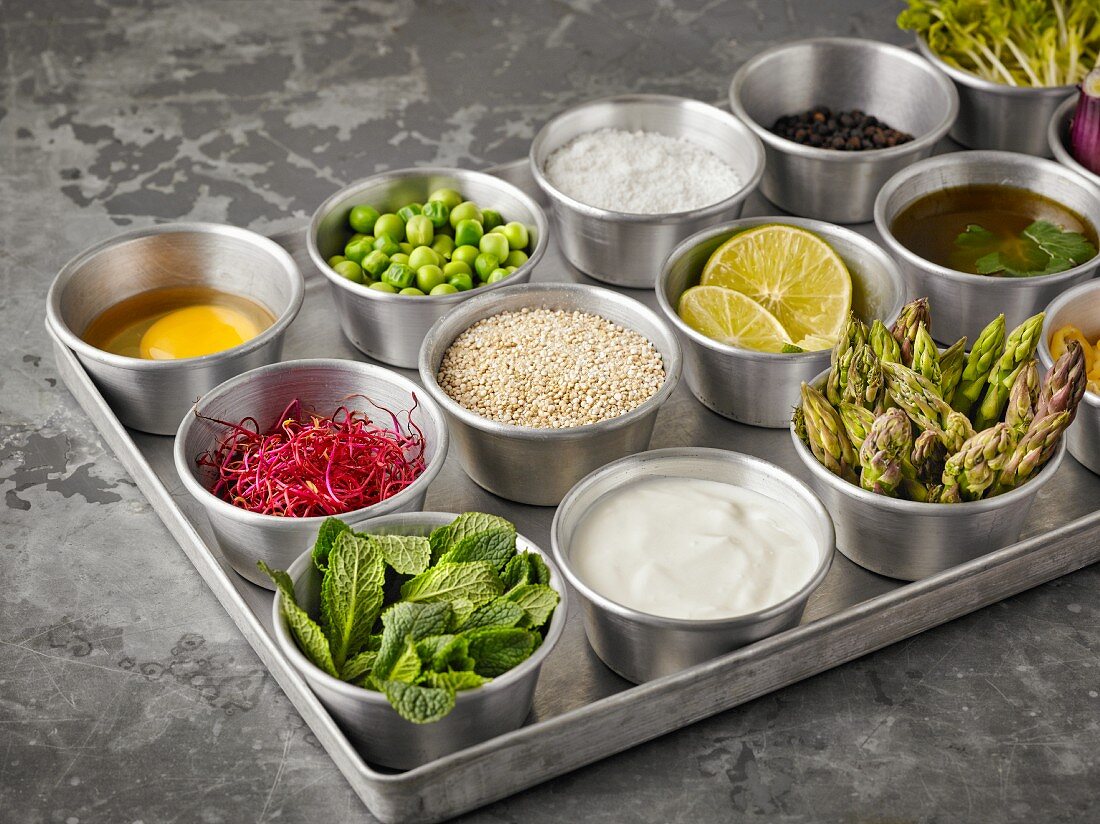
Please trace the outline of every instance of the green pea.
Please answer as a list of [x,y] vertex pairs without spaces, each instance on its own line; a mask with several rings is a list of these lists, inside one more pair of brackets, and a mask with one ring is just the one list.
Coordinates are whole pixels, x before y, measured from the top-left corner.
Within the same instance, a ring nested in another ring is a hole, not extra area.
[[499,258],[493,254],[485,253],[480,253],[475,260],[474,268],[481,280],[485,280],[494,269],[498,268],[499,262]]
[[434,228],[430,219],[422,215],[415,215],[409,219],[406,225],[406,235],[409,241],[414,247],[421,246],[430,246],[433,241],[434,233]]
[[367,236],[363,236],[361,240],[349,242],[346,246],[344,252],[344,256],[348,259],[360,264],[365,257],[373,250],[373,239],[369,244],[366,240]]
[[347,259],[344,255],[333,255],[326,261],[330,267],[335,267],[338,263],[342,262]]
[[382,281],[389,284],[397,289],[407,288],[412,285],[415,279],[415,271],[408,265],[397,263],[393,263],[383,272],[381,277]]
[[482,213],[478,206],[472,201],[465,201],[452,208],[449,218],[450,226],[457,227],[458,223],[464,220],[470,219],[482,222]]
[[346,243],[349,244],[369,237],[373,243],[373,236],[359,232],[355,232],[348,239]]
[[510,222],[504,225],[504,233],[512,250],[520,250],[526,248],[529,242],[529,234],[526,226],[519,222]]
[[458,261],[463,262],[472,267],[480,251],[476,245],[465,245],[459,244],[452,254],[452,261]]
[[454,240],[450,237],[443,235],[439,235],[433,241],[431,247],[436,253],[446,259],[450,259],[456,245]]
[[410,255],[408,264],[412,269],[417,270],[423,266],[428,265],[434,265],[438,266],[442,263],[442,259],[434,250],[427,246],[417,246]]
[[398,210],[397,215],[407,224],[410,219],[415,216],[420,216],[422,213],[422,207],[417,203],[409,203]]
[[440,229],[449,224],[449,219],[450,209],[448,205],[440,201],[430,201],[423,206],[422,214],[430,220],[434,228]]
[[464,274],[472,276],[473,272],[470,266],[466,262],[452,260],[443,266],[443,274],[448,277],[454,274]]
[[361,266],[364,271],[374,278],[379,277],[391,263],[390,258],[383,252],[376,250],[369,253],[362,262]]
[[477,246],[484,233],[482,224],[476,220],[472,219],[466,219],[459,222],[455,227],[455,241],[458,246]]
[[431,289],[429,294],[435,296],[435,295],[452,294],[458,293],[459,289],[450,283],[442,283]]
[[486,282],[488,284],[493,284],[508,277],[509,273],[505,269],[497,268],[491,272]]
[[391,213],[387,213],[378,217],[373,227],[373,232],[376,237],[388,236],[397,243],[405,239],[405,222],[398,215]]
[[498,262],[503,261],[509,253],[509,242],[505,237],[499,234],[487,234],[482,237],[479,244],[480,253],[492,255],[496,258]]
[[518,267],[514,266],[504,266],[504,270],[507,274],[511,274],[516,271],[517,271]]
[[397,241],[388,235],[379,235],[376,239],[373,245],[375,250],[383,252],[387,256],[398,253],[402,249]]
[[473,288],[473,281],[470,275],[459,273],[451,276],[447,279],[447,283],[453,286],[459,291],[467,291]]
[[482,212],[483,217],[482,221],[483,227],[487,232],[500,225],[504,224],[502,216],[498,211],[490,209],[484,209]]
[[499,234],[504,234],[505,230],[503,225],[499,225],[490,230],[490,233]]
[[458,205],[463,202],[461,194],[454,189],[446,188],[441,188],[434,191],[429,195],[428,199],[429,203],[434,201],[443,203],[449,210],[453,210]]
[[390,256],[390,263],[398,263],[404,265],[408,265],[410,260],[410,255],[400,252]]
[[528,261],[529,257],[524,251],[518,250],[512,250],[505,258],[504,263],[508,266],[518,267],[521,266]]
[[360,233],[368,234],[372,232],[380,215],[378,211],[369,205],[362,204],[353,207],[350,211],[349,215],[348,222],[353,231]]
[[380,280],[369,285],[368,288],[383,292],[396,294],[399,290],[388,283]]
[[336,273],[353,282],[360,283],[364,281],[363,271],[357,263],[351,260],[346,260],[339,263],[333,268]]
[[437,266],[428,264],[416,270],[416,281],[417,287],[426,293],[431,291],[436,286],[444,283],[446,279],[444,271]]
[[424,296],[427,294],[420,289],[416,287],[407,287],[400,290],[399,294],[403,295],[412,296]]
[[401,251],[406,254],[411,254],[414,248],[414,245],[406,241],[399,243],[400,252]]

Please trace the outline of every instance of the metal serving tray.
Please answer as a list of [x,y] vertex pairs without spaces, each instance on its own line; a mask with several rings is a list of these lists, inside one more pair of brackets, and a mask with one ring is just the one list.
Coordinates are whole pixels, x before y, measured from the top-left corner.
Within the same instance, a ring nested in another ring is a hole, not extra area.
[[[635,687],[616,676],[597,659],[585,640],[577,597],[561,641],[544,665],[531,718],[523,728],[400,774],[365,764],[305,682],[278,651],[271,633],[271,594],[233,573],[214,540],[202,513],[183,488],[172,465],[172,438],[140,434],[123,428],[71,351],[54,338],[58,372],[213,591],[370,811],[384,822],[434,822],[473,809],[738,705],[1100,560],[1100,479],[1067,456],[1055,479],[1040,493],[1019,543],[910,585],[873,575],[837,554],[827,579],[811,598],[802,625],[676,675]],[[739,426],[704,409],[682,383],[658,416],[652,447],[695,445],[725,448],[757,455],[803,475],[787,431]],[[362,357],[340,334],[326,283],[307,259],[304,229],[274,236],[294,255],[306,276],[306,304],[286,335],[285,357]],[[452,456],[428,493],[426,509],[449,511],[483,510],[500,514],[515,522],[520,532],[547,548],[554,509],[511,504],[486,493],[468,480]],[[553,245],[534,276],[535,280],[593,282],[569,267]],[[537,195],[525,160],[491,170]],[[747,203],[746,215],[774,214],[775,209],[756,195]],[[654,307],[653,291],[629,291],[630,295]],[[872,237],[872,226],[856,227]]]

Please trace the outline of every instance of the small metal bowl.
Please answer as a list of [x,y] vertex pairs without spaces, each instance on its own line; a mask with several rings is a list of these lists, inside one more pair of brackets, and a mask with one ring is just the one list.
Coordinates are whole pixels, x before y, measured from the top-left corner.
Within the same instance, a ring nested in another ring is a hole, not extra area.
[[[281,613],[281,593],[276,593],[272,607],[274,634],[279,647],[344,730],[360,753],[371,763],[395,769],[409,769],[521,727],[530,713],[541,667],[562,635],[568,609],[568,594],[562,578],[551,557],[524,536],[517,536],[517,548],[541,554],[551,572],[550,585],[560,594],[560,601],[546,630],[544,641],[528,659],[479,688],[457,693],[454,709],[440,720],[429,724],[414,724],[398,716],[382,693],[358,687],[329,675],[310,662],[296,644]],[[386,516],[353,523],[355,529],[372,533],[427,536],[433,528],[452,522],[458,515],[431,511]],[[314,616],[319,610],[321,576],[312,562],[310,550],[301,554],[288,570],[299,605]]]
[[[420,353],[419,368],[421,380],[430,396],[443,408],[463,469],[475,483],[492,493],[514,502],[553,507],[580,478],[607,462],[647,449],[659,408],[673,392],[681,373],[681,351],[675,336],[659,316],[635,300],[604,288],[575,284],[530,284],[476,297],[435,324],[426,337]],[[441,389],[436,377],[443,355],[459,335],[479,320],[502,313],[527,308],[590,312],[640,334],[652,342],[663,359],[666,379],[654,395],[634,409],[618,417],[588,425],[558,429],[525,427],[492,421],[461,406]]]
[[[345,187],[328,198],[315,210],[307,234],[307,248],[312,262],[329,281],[342,330],[354,346],[369,357],[402,368],[415,368],[420,344],[433,323],[470,297],[528,281],[548,246],[547,220],[541,207],[517,187],[493,175],[475,171],[438,167],[420,167],[380,173]],[[457,189],[464,198],[477,202],[480,206],[497,210],[506,221],[526,224],[532,245],[528,261],[503,281],[458,294],[414,297],[385,293],[348,280],[331,269],[326,260],[342,251],[352,233],[347,222],[351,207],[366,202],[382,212],[393,211],[411,202],[424,202],[431,192],[442,187]]]
[[1100,185],[1100,177],[1087,169],[1074,158],[1071,151],[1070,128],[1078,100],[1076,94],[1064,101],[1056,110],[1050,121],[1047,132],[1048,145],[1055,160],[1081,175],[1095,185]]
[[[1053,478],[1065,453],[1065,437],[1061,440],[1049,463],[1031,480],[1005,494],[977,501],[952,504],[924,503],[898,499],[873,493],[842,479],[825,468],[796,434],[792,423],[790,431],[795,450],[810,474],[809,483],[824,503],[836,526],[837,549],[855,563],[871,571],[891,578],[912,581],[934,574],[1010,545],[1018,540],[1030,510],[1040,490]],[[827,369],[811,383],[819,388],[823,387]]]
[[[699,101],[667,95],[634,94],[586,102],[560,113],[544,125],[532,143],[529,156],[533,177],[549,200],[563,254],[573,266],[597,280],[627,288],[653,288],[662,261],[677,243],[703,228],[739,216],[747,198],[757,186],[764,169],[764,149],[746,126],[728,113]],[[546,177],[543,170],[550,155],[577,137],[604,128],[653,132],[676,138],[684,138],[715,154],[735,171],[742,182],[741,188],[721,201],[699,209],[665,214],[642,214],[605,210],[584,203],[562,193]]]
[[[1044,372],[1054,366],[1050,348],[1050,338],[1054,331],[1068,323],[1078,327],[1090,341],[1095,341],[1100,335],[1100,280],[1091,280],[1064,293],[1053,301],[1047,308],[1038,353]],[[1067,449],[1074,458],[1093,473],[1100,474],[1100,396],[1092,392],[1086,392],[1077,412],[1077,416],[1066,433]]]
[[1009,329],[1043,309],[1053,298],[1069,287],[1092,277],[1100,265],[1100,255],[1072,269],[1057,274],[1024,278],[994,277],[959,272],[925,260],[900,243],[891,230],[897,215],[919,198],[944,189],[979,184],[1013,186],[1049,197],[1079,214],[1100,232],[1100,188],[1055,162],[1017,153],[986,151],[969,151],[936,156],[915,164],[893,176],[884,186],[875,201],[875,225],[887,249],[899,262],[911,296],[928,296],[932,308],[932,333],[937,340],[949,343],[965,334],[973,343],[984,326],[1002,311]]
[[[719,656],[737,648],[797,625],[811,594],[824,580],[832,562],[835,529],[823,504],[804,482],[782,469],[759,458],[719,449],[687,447],[652,450],[618,460],[589,474],[570,491],[556,512],[551,531],[552,551],[566,579],[582,598],[587,638],[597,655],[615,672],[636,684],[668,675]],[[799,590],[784,601],[757,612],[729,618],[701,620],[680,619],[651,615],[617,603],[590,588],[577,574],[571,562],[571,543],[576,530],[590,508],[605,494],[631,482],[654,477],[698,478],[738,485],[773,498],[794,510],[813,532],[821,557],[814,574]]]
[[789,425],[792,407],[798,403],[801,382],[810,380],[829,365],[830,350],[793,354],[774,354],[747,350],[720,343],[691,328],[680,318],[677,309],[682,293],[698,282],[701,271],[711,254],[731,237],[750,228],[770,223],[799,226],[819,235],[841,256],[852,277],[854,311],[867,322],[877,318],[892,326],[906,300],[905,286],[898,266],[876,243],[857,233],[835,225],[807,219],[783,217],[756,217],[738,220],[700,232],[680,244],[665,262],[656,289],[659,306],[676,331],[685,353],[685,378],[692,393],[704,406],[725,417],[754,426],[784,428]]
[[[210,223],[169,223],[123,233],[91,247],[64,264],[47,295],[47,323],[76,355],[123,424],[146,433],[173,435],[186,411],[199,396],[234,375],[279,360],[286,329],[298,314],[305,290],[301,273],[289,254],[274,242],[249,230]],[[272,313],[276,321],[256,337],[233,348],[205,356],[174,360],[150,360],[116,355],[91,346],[80,337],[95,318],[110,307],[139,293],[168,286],[207,286],[254,300]]]
[[951,79],[958,93],[959,103],[958,117],[950,132],[950,137],[967,148],[1019,152],[1042,157],[1050,157],[1050,148],[1047,142],[1046,129],[1054,112],[1063,100],[1075,90],[1075,85],[1044,87],[1018,87],[992,82],[950,65],[938,57],[928,46],[924,39],[918,36],[916,41],[919,52],[931,65]]
[[[956,119],[959,103],[953,85],[925,61],[906,49],[866,39],[830,37],[796,41],[770,48],[748,60],[734,75],[729,90],[730,109],[763,141],[767,158],[761,190],[772,203],[793,214],[839,223],[860,223],[870,220],[875,195],[887,178],[919,159],[928,157]],[[861,151],[838,151],[802,145],[771,132],[776,119],[821,105],[840,111],[858,108],[915,137],[913,141],[894,147]]]
[[199,399],[180,423],[174,445],[174,463],[184,486],[205,511],[216,538],[230,565],[247,580],[271,590],[275,585],[256,568],[260,559],[273,568],[286,569],[313,540],[324,517],[291,518],[250,512],[226,502],[211,492],[214,477],[210,469],[196,465],[196,457],[214,447],[226,429],[208,418],[234,422],[253,416],[262,427],[276,421],[292,400],[299,399],[304,410],[333,411],[341,405],[376,416],[385,414],[362,398],[349,397],[360,394],[397,413],[410,408],[414,394],[418,404],[412,418],[426,437],[425,470],[410,486],[381,502],[339,515],[347,521],[398,512],[419,511],[423,506],[427,490],[441,469],[447,452],[448,434],[441,409],[413,382],[383,367],[348,360],[316,359],[281,362],[247,372],[218,386]]

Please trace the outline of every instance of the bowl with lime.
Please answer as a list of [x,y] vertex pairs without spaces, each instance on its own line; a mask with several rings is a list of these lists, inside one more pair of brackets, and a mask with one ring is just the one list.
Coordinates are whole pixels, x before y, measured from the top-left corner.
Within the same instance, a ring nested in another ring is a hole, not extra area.
[[687,385],[698,400],[712,411],[741,423],[770,428],[788,427],[792,407],[798,402],[800,385],[829,366],[829,353],[852,313],[869,324],[877,320],[889,328],[905,303],[905,286],[898,266],[877,244],[852,230],[816,220],[787,217],[756,217],[737,220],[702,231],[685,240],[668,257],[657,280],[657,300],[681,341]]

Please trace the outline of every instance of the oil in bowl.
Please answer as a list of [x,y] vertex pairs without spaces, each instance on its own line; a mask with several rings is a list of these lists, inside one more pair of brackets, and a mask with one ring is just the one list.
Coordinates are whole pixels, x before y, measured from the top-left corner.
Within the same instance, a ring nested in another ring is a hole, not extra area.
[[203,285],[179,285],[147,290],[123,299],[94,317],[81,336],[85,342],[103,351],[126,357],[154,360],[173,360],[205,356],[233,348],[253,339],[275,323],[275,317],[267,308],[252,300]]
[[923,259],[959,272],[1004,277],[1031,277],[1057,273],[1085,263],[1097,254],[1097,236],[1095,228],[1080,214],[1051,198],[1022,188],[993,184],[975,184],[934,191],[916,200],[901,211],[893,221],[891,229],[898,242]]

